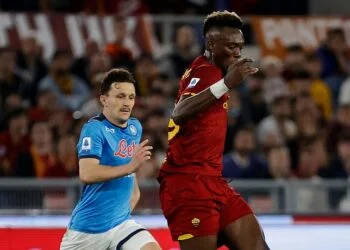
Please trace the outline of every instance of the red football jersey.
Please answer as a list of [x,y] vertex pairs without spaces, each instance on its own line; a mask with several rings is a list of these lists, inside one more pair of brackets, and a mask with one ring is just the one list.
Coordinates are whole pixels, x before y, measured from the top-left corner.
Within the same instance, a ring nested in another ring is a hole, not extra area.
[[[166,158],[161,168],[161,172],[181,173],[199,173],[205,175],[209,175],[220,176],[222,168],[222,157],[227,127],[227,103],[228,95],[226,94],[210,106],[180,126],[176,124],[170,119],[168,127],[168,133],[169,145]],[[185,72],[180,82],[180,87],[176,102],[184,95],[194,95],[202,91],[223,78],[222,71],[217,67],[209,62],[203,55],[194,60],[190,67]]]

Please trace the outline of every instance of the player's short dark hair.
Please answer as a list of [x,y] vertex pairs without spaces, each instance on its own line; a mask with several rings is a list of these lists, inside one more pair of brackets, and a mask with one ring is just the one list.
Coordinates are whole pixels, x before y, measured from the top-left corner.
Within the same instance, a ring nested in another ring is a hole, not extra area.
[[234,28],[241,29],[243,25],[243,21],[242,20],[235,12],[223,11],[215,11],[207,16],[204,21],[203,30],[203,35],[205,36],[208,31],[212,28],[216,27],[218,28],[229,27]]
[[127,82],[130,83],[135,84],[136,82],[133,76],[128,70],[121,68],[115,68],[106,73],[106,75],[103,80],[101,84],[100,91],[101,95],[107,94],[110,89],[111,85],[115,83]]

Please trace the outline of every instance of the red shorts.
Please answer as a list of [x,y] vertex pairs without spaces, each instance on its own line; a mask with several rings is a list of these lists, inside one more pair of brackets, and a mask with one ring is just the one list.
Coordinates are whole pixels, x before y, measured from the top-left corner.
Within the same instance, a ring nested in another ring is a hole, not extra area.
[[228,225],[243,216],[253,213],[251,209],[241,196],[231,188],[228,184],[222,177],[210,176],[204,176],[196,174],[167,174],[159,178],[160,186],[160,196],[161,206],[165,217],[166,217],[173,240],[179,240],[202,236],[216,235]]

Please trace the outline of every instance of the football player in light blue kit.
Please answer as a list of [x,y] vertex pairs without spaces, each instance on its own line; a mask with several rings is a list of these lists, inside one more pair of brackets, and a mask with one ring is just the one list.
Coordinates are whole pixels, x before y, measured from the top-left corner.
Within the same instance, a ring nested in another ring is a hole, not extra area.
[[141,196],[134,172],[139,169],[142,162],[150,159],[152,147],[147,145],[148,139],[140,143],[143,128],[138,120],[130,117],[131,112],[135,102],[135,80],[129,72],[123,69],[113,69],[107,73],[101,85],[101,94],[100,99],[103,106],[103,113],[91,119],[83,126],[77,147],[79,159],[79,177],[84,183],[81,197],[73,212],[67,231],[63,237],[60,250],[160,250],[159,245],[149,232],[130,218],[130,214]]

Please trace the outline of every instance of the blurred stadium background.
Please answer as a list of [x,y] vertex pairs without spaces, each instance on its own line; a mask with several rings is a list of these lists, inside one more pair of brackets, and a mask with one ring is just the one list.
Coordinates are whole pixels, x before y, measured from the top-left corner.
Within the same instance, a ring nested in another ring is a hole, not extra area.
[[295,250],[323,249],[349,250],[350,222],[350,20],[350,1],[302,0],[285,1],[271,0],[77,0],[0,0],[0,246],[1,250],[57,249],[72,208],[79,197],[81,185],[77,177],[76,141],[83,123],[102,109],[98,100],[98,84],[104,72],[113,67],[126,67],[136,75],[138,96],[134,114],[144,124],[144,138],[149,138],[155,149],[154,156],[138,173],[142,196],[135,212],[137,218],[149,228],[166,250],[179,248],[171,240],[159,207],[157,183],[155,179],[167,146],[167,123],[176,94],[179,79],[191,61],[203,51],[203,40],[200,27],[205,16],[215,10],[234,10],[245,19],[244,32],[246,43],[243,54],[254,59],[261,70],[230,94],[228,129],[225,151],[223,174],[242,194],[258,214],[272,249]]

